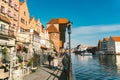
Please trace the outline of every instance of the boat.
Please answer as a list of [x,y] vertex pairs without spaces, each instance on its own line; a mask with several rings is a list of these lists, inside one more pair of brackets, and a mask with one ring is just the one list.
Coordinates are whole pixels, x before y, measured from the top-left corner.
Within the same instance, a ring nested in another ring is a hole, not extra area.
[[98,51],[98,54],[105,54],[105,52],[103,51]]
[[90,56],[94,53],[87,52],[83,52],[82,54],[81,52],[81,56]]

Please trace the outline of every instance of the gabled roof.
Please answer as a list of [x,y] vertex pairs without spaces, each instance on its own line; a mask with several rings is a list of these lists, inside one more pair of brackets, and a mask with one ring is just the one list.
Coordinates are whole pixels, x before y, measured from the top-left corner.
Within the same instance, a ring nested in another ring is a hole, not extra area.
[[49,33],[52,32],[59,32],[53,24],[51,25],[50,25],[47,29]]
[[111,38],[116,42],[120,42],[120,36],[112,36]]
[[30,21],[34,19],[34,17],[33,15],[30,19]]
[[53,18],[55,19],[51,19],[47,24],[67,24],[69,22],[68,19],[64,18]]
[[107,37],[103,39],[103,43],[105,41],[109,41],[109,38]]
[[103,39],[105,39],[105,41],[109,41],[109,38],[108,37]]

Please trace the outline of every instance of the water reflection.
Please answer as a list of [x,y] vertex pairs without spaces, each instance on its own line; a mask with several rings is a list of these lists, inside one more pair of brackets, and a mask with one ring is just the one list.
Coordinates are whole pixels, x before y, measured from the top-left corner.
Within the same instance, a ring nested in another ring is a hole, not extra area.
[[115,66],[116,64],[116,55],[99,55],[99,62],[101,65],[112,66],[110,65]]
[[72,54],[72,60],[74,72],[76,79],[77,80],[120,80],[120,55],[100,55],[86,56],[76,55]]

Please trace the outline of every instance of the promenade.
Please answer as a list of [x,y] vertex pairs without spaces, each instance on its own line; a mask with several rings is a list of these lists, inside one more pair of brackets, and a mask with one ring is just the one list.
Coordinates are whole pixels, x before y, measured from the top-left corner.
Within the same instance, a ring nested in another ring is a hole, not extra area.
[[66,76],[68,76],[62,71],[63,69],[63,67],[61,62],[62,58],[59,58],[59,65],[57,70],[52,70],[54,69],[49,68],[48,63],[47,61],[43,66],[38,68],[36,71],[31,73],[23,78],[23,80],[66,80]]

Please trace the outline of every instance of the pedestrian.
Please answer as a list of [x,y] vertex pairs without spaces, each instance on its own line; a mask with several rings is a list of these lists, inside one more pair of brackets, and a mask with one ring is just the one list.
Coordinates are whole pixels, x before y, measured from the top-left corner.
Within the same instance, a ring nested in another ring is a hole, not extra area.
[[56,70],[58,69],[58,58],[56,53],[53,60],[53,69]]
[[67,73],[68,73],[69,63],[69,55],[66,53],[64,53],[64,56],[62,60],[63,68],[64,72]]
[[53,58],[51,54],[49,53],[48,57],[49,67],[51,67],[51,63],[53,60]]

